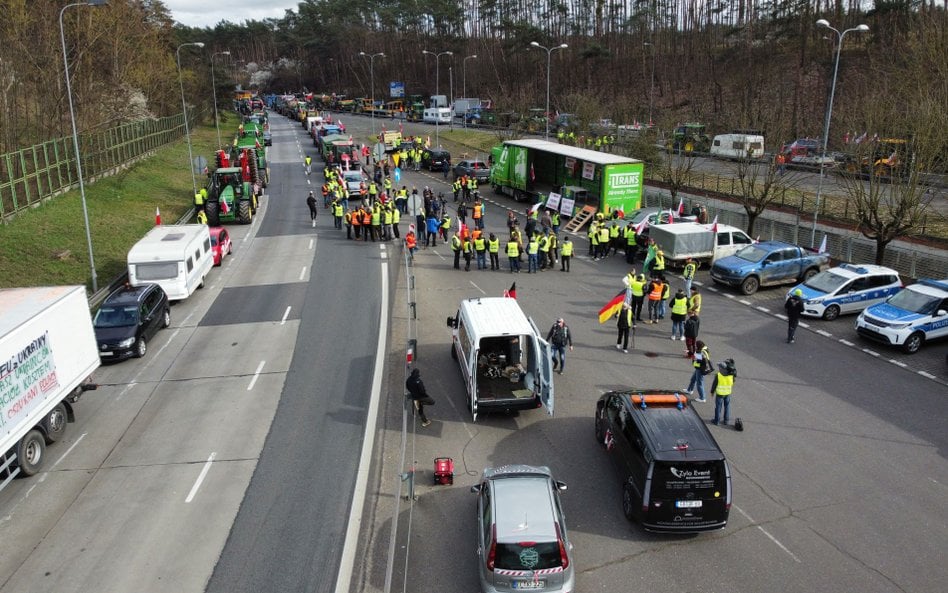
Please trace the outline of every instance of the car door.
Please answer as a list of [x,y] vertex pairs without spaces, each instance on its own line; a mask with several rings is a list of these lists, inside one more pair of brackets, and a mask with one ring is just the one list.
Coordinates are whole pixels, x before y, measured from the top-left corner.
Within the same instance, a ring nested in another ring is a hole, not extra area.
[[870,294],[869,290],[869,277],[855,278],[843,286],[836,292],[841,313],[849,313],[863,309],[866,301]]
[[142,300],[141,311],[141,317],[142,331],[147,341],[155,334],[160,326],[160,315],[157,309],[159,298],[157,291],[153,286],[145,295]]
[[765,257],[760,266],[760,284],[765,285],[770,284],[779,280],[783,273],[781,269],[783,266],[783,250],[776,250]]
[[554,414],[554,394],[552,360],[552,349],[549,343],[540,337],[540,333],[532,318],[527,318],[534,331],[535,351],[537,357],[535,374],[537,383],[533,388],[539,393],[542,405],[546,408],[548,415],[552,417]]

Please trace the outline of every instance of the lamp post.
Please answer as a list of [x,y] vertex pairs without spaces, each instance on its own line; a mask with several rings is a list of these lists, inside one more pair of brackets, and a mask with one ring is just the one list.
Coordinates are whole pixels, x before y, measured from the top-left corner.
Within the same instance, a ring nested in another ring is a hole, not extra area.
[[214,117],[217,134],[219,151],[222,147],[222,144],[220,132],[217,104],[216,81],[214,67],[214,57],[217,55],[230,55],[230,51],[222,51],[220,52],[214,52],[211,57],[212,79],[214,110]]
[[462,96],[467,99],[466,88],[466,61],[470,59],[476,59],[478,56],[476,54],[464,57],[462,61]]
[[816,197],[816,205],[814,213],[811,237],[811,248],[815,246],[815,241],[817,221],[820,205],[824,174],[826,154],[836,83],[840,56],[843,40],[846,34],[852,32],[869,32],[869,26],[862,24],[845,30],[841,32],[831,26],[827,20],[821,19],[816,22],[817,27],[827,28],[835,33],[838,41],[830,93],[825,117],[820,160],[820,173]]
[[190,42],[181,44],[176,48],[176,57],[179,79],[179,84],[183,109],[184,123],[188,148],[189,160],[188,166],[191,172],[192,182],[192,198],[197,193],[191,141],[189,129],[187,111],[184,92],[180,61],[180,51],[182,47],[193,46],[200,48],[204,47],[204,42]]
[[566,49],[568,45],[564,43],[558,46],[548,48],[534,41],[530,43],[531,46],[541,49],[547,52],[547,67],[546,96],[545,117],[546,123],[544,140],[549,138],[549,121],[550,99],[550,84],[551,58],[552,52],[556,50]]
[[[422,54],[433,55],[436,59],[436,96],[440,96],[440,78],[439,61],[441,56],[446,55],[450,56],[453,55],[453,51],[434,52],[427,50],[423,50]],[[440,138],[439,134],[440,130],[440,106],[435,106],[438,110],[436,118],[436,146],[440,146]]]
[[654,90],[655,72],[655,47],[653,43],[649,42],[644,42],[643,45],[651,48],[651,63],[650,86],[649,100],[648,121],[648,125],[652,124]]
[[363,51],[358,54],[364,57],[368,57],[370,61],[370,83],[372,107],[371,116],[371,126],[372,136],[375,137],[374,115],[375,111],[374,90],[374,58],[379,57],[385,57],[385,54],[382,52],[370,54]]
[[77,127],[71,89],[67,49],[65,42],[63,15],[68,8],[78,6],[99,6],[107,4],[107,0],[89,0],[65,5],[59,12],[59,22],[64,63],[64,68],[66,85],[73,139],[73,145],[76,163],[77,175],[79,185],[81,200],[90,265],[92,288],[93,292],[98,292],[97,275],[95,267],[89,219],[86,199],[79,147]]

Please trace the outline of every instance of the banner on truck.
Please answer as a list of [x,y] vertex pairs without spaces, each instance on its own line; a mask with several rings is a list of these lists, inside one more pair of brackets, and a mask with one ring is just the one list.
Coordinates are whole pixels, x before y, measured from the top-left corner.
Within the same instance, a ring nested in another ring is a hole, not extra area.
[[629,214],[640,207],[643,185],[644,163],[625,163],[625,164],[606,165],[603,175],[603,184],[602,207],[610,212],[618,209]]
[[44,333],[23,346],[7,360],[0,362],[0,428],[10,421],[16,424],[20,418],[24,418],[45,399],[50,391],[55,391],[59,385],[56,372],[56,367],[48,333]]

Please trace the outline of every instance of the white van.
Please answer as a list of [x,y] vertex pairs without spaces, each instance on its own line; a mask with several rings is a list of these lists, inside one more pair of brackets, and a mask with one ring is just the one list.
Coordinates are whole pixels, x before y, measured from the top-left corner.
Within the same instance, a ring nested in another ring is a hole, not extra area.
[[496,410],[507,411],[545,407],[549,415],[553,416],[554,398],[551,346],[542,338],[536,325],[523,312],[515,298],[494,297],[467,299],[461,302],[456,317],[447,317],[447,324],[452,330],[451,356],[459,362],[469,401],[469,406],[474,422],[480,410]]
[[129,280],[133,286],[149,283],[155,283],[162,287],[170,300],[182,300],[188,297],[198,288],[203,287],[205,278],[213,265],[210,234],[207,226],[202,224],[157,226],[152,229],[130,249],[127,259]]
[[448,124],[452,123],[452,112],[450,108],[444,107],[438,107],[434,108],[428,108],[423,110],[423,123],[433,123]]
[[738,133],[717,135],[713,139],[710,149],[710,154],[715,157],[727,159],[759,159],[763,157],[764,153],[764,137],[760,135]]

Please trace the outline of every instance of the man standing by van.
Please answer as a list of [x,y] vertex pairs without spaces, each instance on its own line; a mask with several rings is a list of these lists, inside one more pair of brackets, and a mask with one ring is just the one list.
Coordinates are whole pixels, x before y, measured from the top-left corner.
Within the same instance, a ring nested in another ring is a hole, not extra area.
[[552,345],[553,371],[559,366],[559,374],[562,374],[565,368],[565,357],[566,347],[568,346],[571,352],[573,349],[571,333],[563,318],[559,318],[549,331],[546,339]]
[[721,411],[723,407],[723,425],[729,424],[729,417],[730,399],[736,374],[736,369],[733,359],[727,359],[718,365],[719,369],[714,380],[712,387],[712,391],[715,396],[715,413],[711,424],[718,425],[721,419]]
[[427,427],[431,422],[426,416],[424,410],[424,405],[435,405],[434,399],[427,394],[424,384],[420,377],[420,369],[414,368],[406,382],[406,388],[417,412],[422,421],[422,426]]

